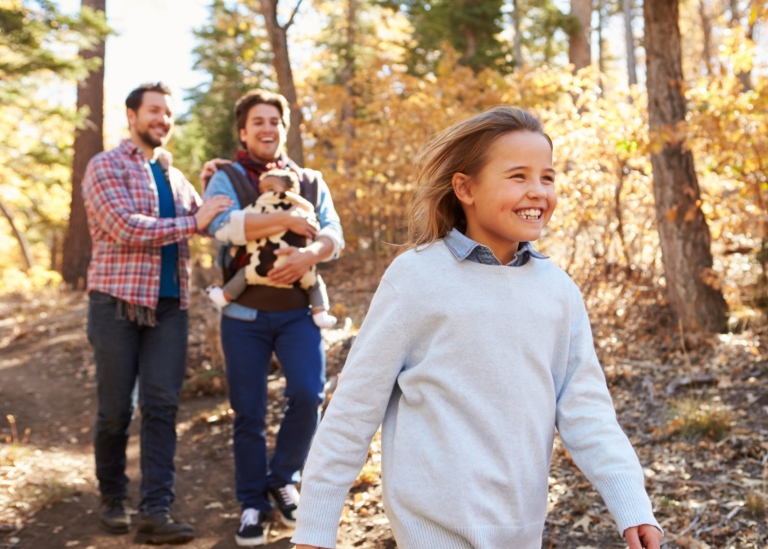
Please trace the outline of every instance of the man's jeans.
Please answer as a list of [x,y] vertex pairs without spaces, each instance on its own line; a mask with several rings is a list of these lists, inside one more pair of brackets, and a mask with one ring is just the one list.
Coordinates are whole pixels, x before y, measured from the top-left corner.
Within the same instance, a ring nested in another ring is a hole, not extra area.
[[93,346],[96,366],[98,401],[98,412],[95,429],[95,447],[96,473],[102,495],[108,498],[124,498],[127,492],[126,453],[130,423],[135,409],[137,388],[141,415],[141,459],[140,510],[148,513],[169,509],[174,499],[176,432],[175,427],[179,395],[184,376],[187,350],[188,312],[180,309],[178,299],[160,299],[156,311],[157,325],[153,327],[139,326],[133,321],[116,319],[116,299],[102,292],[90,292],[88,338]]
[[[243,509],[252,508],[268,514],[272,509],[266,493],[267,488],[298,482],[319,418],[319,407],[324,399],[325,354],[319,329],[312,320],[309,308],[284,312],[259,311],[255,321],[243,320],[222,316],[221,329],[222,345],[225,357],[231,407],[235,410],[234,431],[234,449],[237,498]],[[267,380],[273,350],[285,375],[287,404],[277,439],[273,458],[268,462],[265,431],[268,395]]]

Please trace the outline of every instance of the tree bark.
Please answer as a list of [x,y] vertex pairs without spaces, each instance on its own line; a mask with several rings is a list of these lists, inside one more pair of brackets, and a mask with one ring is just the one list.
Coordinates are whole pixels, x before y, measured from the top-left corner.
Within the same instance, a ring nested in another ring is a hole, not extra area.
[[571,0],[571,16],[575,18],[579,23],[579,28],[570,35],[569,48],[569,62],[574,65],[574,72],[591,65],[591,45],[590,41],[591,31],[592,0]]
[[685,330],[692,331],[703,329],[723,332],[727,327],[727,306],[712,270],[711,237],[705,218],[700,207],[700,194],[692,153],[686,148],[682,137],[663,137],[665,132],[669,135],[679,135],[679,131],[673,131],[684,123],[686,111],[682,89],[683,83],[678,0],[644,0],[644,11],[649,121],[652,142],[664,139],[661,150],[651,154],[657,220],[668,296],[671,305]]
[[462,58],[465,62],[469,62],[476,56],[477,52],[477,39],[474,30],[468,26],[464,29],[464,34],[466,42],[466,47],[463,53]]
[[[741,15],[738,4],[738,0],[730,0],[729,4],[730,8],[731,18],[730,22],[732,27],[738,27],[741,23]],[[742,91],[749,91],[753,89],[751,78],[751,71],[739,71],[737,76],[742,86]],[[756,17],[753,21],[751,17],[744,36],[751,41],[753,40]],[[751,12],[753,7],[753,2],[751,1],[748,6],[749,11]]]
[[12,232],[18,243],[21,250],[25,266],[25,271],[27,271],[33,267],[35,263],[34,260],[29,243],[24,234],[24,233],[19,230],[15,223],[13,215],[10,209],[0,200],[0,211],[9,223]]
[[524,63],[522,51],[522,36],[521,25],[520,0],[512,0],[513,4],[513,11],[512,16],[514,32],[514,41],[513,45],[514,49],[514,57],[516,68],[519,69],[524,67]]
[[622,4],[624,17],[625,31],[626,52],[627,64],[628,82],[630,86],[637,85],[637,75],[635,51],[635,42],[632,27],[632,0],[622,0]]
[[[63,244],[62,261],[62,279],[74,289],[84,289],[86,284],[87,270],[91,255],[91,242],[82,193],[82,181],[88,163],[92,157],[103,151],[103,133],[104,69],[105,41],[101,40],[91,48],[79,53],[85,59],[97,58],[101,60],[99,68],[94,70],[82,81],[78,83],[77,94],[77,110],[87,107],[89,112],[83,128],[77,130],[74,143],[74,154],[72,172],[72,190],[69,223]],[[81,7],[88,7],[96,11],[106,12],[106,0],[81,0]]]
[[290,158],[299,165],[303,167],[303,146],[301,136],[301,123],[303,118],[298,102],[290,61],[287,43],[287,31],[293,22],[302,0],[298,0],[287,23],[281,26],[277,19],[277,5],[279,0],[260,0],[260,11],[265,20],[267,31],[273,54],[272,61],[276,71],[279,89],[290,105],[290,126],[287,137],[287,152]]
[[704,64],[707,69],[707,75],[711,76],[713,71],[712,62],[712,49],[711,45],[712,41],[712,27],[711,18],[707,11],[705,0],[699,0],[699,14],[701,22],[702,34],[703,41],[702,48],[702,56]]
[[357,18],[358,0],[348,0],[347,5],[347,21],[346,46],[344,64],[340,74],[340,83],[343,85],[347,99],[342,106],[341,117],[342,132],[348,138],[354,138],[355,134],[354,117],[355,119],[354,104],[354,100],[355,94],[353,86],[356,71],[355,67],[357,31]]
[[598,58],[598,70],[601,76],[602,81],[602,76],[605,72],[605,57],[603,33],[605,21],[604,14],[604,0],[597,0],[597,7],[598,21],[596,30],[597,36]]

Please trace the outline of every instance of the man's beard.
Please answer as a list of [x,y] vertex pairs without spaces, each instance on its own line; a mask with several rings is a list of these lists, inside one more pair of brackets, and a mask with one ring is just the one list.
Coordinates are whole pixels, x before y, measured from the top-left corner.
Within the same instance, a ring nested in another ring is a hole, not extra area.
[[145,131],[141,132],[137,132],[137,136],[145,143],[150,146],[154,148],[160,147],[166,144],[170,137],[170,131],[166,133],[163,137],[159,139],[151,135],[149,129]]

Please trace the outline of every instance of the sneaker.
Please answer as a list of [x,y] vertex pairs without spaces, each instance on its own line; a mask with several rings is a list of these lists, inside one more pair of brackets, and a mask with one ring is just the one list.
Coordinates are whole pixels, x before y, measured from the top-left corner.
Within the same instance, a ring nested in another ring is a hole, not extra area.
[[249,508],[244,510],[241,516],[241,523],[239,528],[235,537],[236,544],[241,547],[249,547],[260,546],[264,544],[264,531],[259,511],[253,508]]
[[143,542],[150,544],[177,544],[186,543],[194,539],[194,530],[192,526],[187,524],[177,522],[172,516],[169,511],[161,511],[150,514],[143,514],[140,518],[138,524],[138,533],[142,534]]
[[117,498],[103,497],[100,508],[99,517],[99,523],[102,528],[108,532],[114,534],[123,534],[128,533],[131,525],[131,520],[128,512],[125,506],[123,498]]
[[275,503],[277,510],[284,525],[292,527],[296,525],[296,512],[299,502],[299,493],[294,484],[287,484],[283,486],[268,488],[268,494]]

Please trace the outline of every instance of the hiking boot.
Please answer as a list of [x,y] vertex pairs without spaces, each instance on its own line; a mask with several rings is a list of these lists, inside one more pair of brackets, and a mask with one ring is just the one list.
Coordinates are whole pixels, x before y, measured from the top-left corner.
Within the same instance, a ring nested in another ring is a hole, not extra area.
[[175,520],[169,511],[161,511],[150,514],[142,514],[138,522],[138,533],[142,534],[143,542],[151,544],[177,544],[186,543],[194,539],[194,531],[191,525],[180,523]]
[[255,509],[249,508],[244,510],[241,516],[241,523],[239,528],[235,537],[236,544],[241,547],[249,547],[260,546],[264,544],[264,533],[263,522],[260,513]]
[[283,486],[268,488],[268,493],[275,504],[281,520],[285,526],[294,527],[296,524],[296,512],[299,502],[299,493],[294,484],[287,484]]
[[125,506],[125,500],[121,498],[102,497],[99,515],[99,525],[108,532],[114,534],[123,534],[128,533],[131,525],[131,520],[128,512]]

